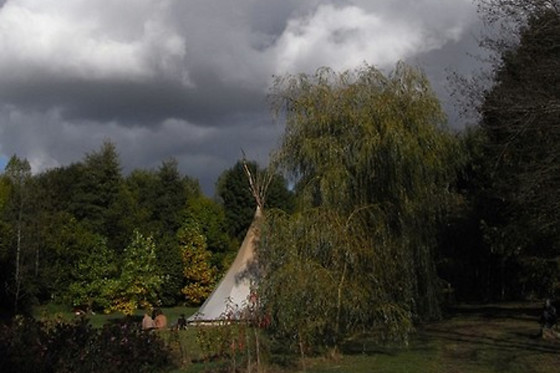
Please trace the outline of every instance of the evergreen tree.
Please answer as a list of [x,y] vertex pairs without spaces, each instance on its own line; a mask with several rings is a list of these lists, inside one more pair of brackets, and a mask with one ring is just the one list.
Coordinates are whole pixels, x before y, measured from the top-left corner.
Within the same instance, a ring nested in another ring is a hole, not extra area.
[[153,218],[161,224],[161,228],[160,235],[166,234],[174,237],[180,227],[184,219],[187,199],[186,192],[181,176],[178,170],[178,164],[175,158],[163,162],[157,173],[156,195],[154,205]]
[[[221,174],[216,184],[216,192],[224,207],[225,214],[229,235],[238,239],[241,242],[252,220],[255,209],[255,203],[250,191],[249,184],[243,170],[243,163],[239,160],[232,168],[225,171]],[[254,162],[247,162],[248,166],[255,173],[258,165]]]
[[92,231],[107,238],[109,249],[119,252],[123,249],[116,244],[119,233],[118,228],[114,224],[114,219],[111,219],[111,209],[119,200],[120,185],[122,181],[119,157],[114,144],[106,140],[99,151],[87,154],[83,163],[78,166],[80,173],[77,183],[76,190],[70,208],[74,216],[85,223]]

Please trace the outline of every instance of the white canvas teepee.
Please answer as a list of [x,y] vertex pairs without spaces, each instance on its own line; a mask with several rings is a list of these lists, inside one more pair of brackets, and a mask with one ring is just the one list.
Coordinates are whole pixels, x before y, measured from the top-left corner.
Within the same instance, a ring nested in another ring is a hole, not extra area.
[[258,279],[255,252],[255,247],[259,238],[259,225],[262,219],[262,214],[261,207],[258,206],[252,223],[248,230],[243,242],[233,263],[216,288],[198,311],[187,320],[189,322],[213,322],[228,319],[241,319],[247,306],[251,290],[256,284]]

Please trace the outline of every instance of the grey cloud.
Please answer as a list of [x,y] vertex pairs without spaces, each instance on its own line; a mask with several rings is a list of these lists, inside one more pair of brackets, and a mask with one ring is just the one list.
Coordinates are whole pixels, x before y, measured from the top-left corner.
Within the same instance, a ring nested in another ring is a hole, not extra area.
[[106,1],[8,0],[0,9],[0,23],[8,27],[0,28],[0,46],[3,52],[0,62],[0,157],[15,153],[29,158],[35,171],[81,159],[85,153],[96,149],[106,137],[117,144],[125,170],[141,167],[153,168],[169,157],[176,157],[183,172],[199,179],[209,194],[220,171],[235,164],[243,148],[249,157],[266,163],[270,150],[278,145],[282,127],[273,125],[265,99],[273,74],[309,72],[322,65],[344,70],[364,62],[388,68],[401,58],[423,66],[443,100],[447,100],[445,69],[456,66],[466,69],[464,50],[474,51],[470,30],[476,26],[476,17],[470,0],[408,0],[388,1],[354,0],[335,1],[309,0],[240,0],[232,2],[220,0],[138,0]]

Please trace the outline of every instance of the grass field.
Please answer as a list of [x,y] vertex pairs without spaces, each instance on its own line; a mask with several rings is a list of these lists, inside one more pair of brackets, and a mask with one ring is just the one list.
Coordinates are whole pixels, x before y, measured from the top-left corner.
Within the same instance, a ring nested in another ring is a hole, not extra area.
[[322,359],[313,359],[308,362],[308,372],[350,372],[354,373],[369,372],[491,372],[560,372],[560,340],[543,340],[540,336],[538,321],[540,304],[521,304],[520,303],[479,306],[462,306],[451,310],[449,317],[442,321],[421,326],[417,330],[408,348],[394,349],[383,349],[375,348],[366,341],[348,346],[340,361],[330,361]]
[[[541,339],[538,321],[540,304],[532,303],[515,303],[478,306],[462,306],[451,309],[444,320],[419,326],[411,339],[408,347],[394,348],[381,348],[366,338],[357,339],[347,343],[343,346],[341,354],[332,358],[318,357],[305,359],[305,372],[318,373],[337,372],[344,373],[381,372],[444,372],[457,373],[480,372],[560,372],[560,340]],[[200,350],[196,344],[196,328],[191,328],[185,332],[162,332],[162,338],[182,356],[184,367],[173,372],[211,372],[213,366],[200,362]],[[302,372],[303,364],[295,358],[291,358],[295,365],[279,367],[269,364],[266,371],[275,373],[282,372]],[[190,316],[196,309],[181,307],[164,309],[171,323],[182,313]],[[92,324],[97,326],[123,315],[93,315],[91,319]],[[72,318],[71,314],[54,309],[50,305],[51,309],[36,309],[36,315],[57,314]],[[176,348],[181,345],[181,352]],[[140,321],[141,312],[137,316]]]

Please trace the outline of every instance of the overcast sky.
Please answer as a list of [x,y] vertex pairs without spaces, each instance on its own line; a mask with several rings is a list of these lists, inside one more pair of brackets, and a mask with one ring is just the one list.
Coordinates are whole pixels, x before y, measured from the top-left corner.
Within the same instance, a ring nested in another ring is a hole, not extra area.
[[86,152],[98,150],[104,139],[111,139],[119,150],[124,173],[136,168],[157,168],[163,159],[177,158],[182,172],[199,180],[205,192],[210,195],[219,174],[239,160],[243,148],[248,158],[266,162],[269,152],[276,147],[283,129],[272,121],[265,99],[273,75],[313,71],[324,65],[341,71],[366,63],[388,70],[400,59],[421,66],[429,77],[454,125],[458,126],[449,100],[446,78],[449,70],[469,72],[474,62],[466,53],[476,53],[476,39],[480,27],[472,0],[350,0],[346,1],[288,0],[0,0],[0,168],[13,153],[29,160],[35,172],[81,160]]

